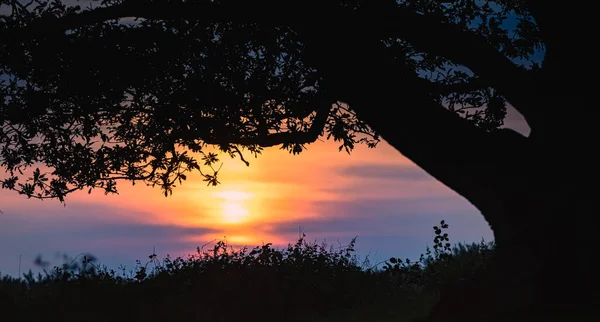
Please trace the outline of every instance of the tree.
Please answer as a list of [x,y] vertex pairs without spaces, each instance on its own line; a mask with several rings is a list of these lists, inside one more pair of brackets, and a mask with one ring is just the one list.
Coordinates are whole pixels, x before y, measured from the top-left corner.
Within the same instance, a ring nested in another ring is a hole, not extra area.
[[[595,111],[575,112],[572,107],[583,107],[594,102],[585,87],[590,43],[575,37],[587,30],[580,6],[537,0],[455,1],[400,0],[368,1],[349,0],[313,1],[104,0],[84,9],[56,1],[35,0],[28,7],[13,0],[0,0],[4,14],[0,17],[0,96],[0,162],[9,175],[1,185],[31,197],[63,199],[71,191],[100,188],[113,194],[120,179],[160,186],[166,195],[192,171],[200,171],[209,184],[217,184],[216,154],[207,151],[208,145],[244,160],[244,154],[258,155],[263,147],[280,145],[296,155],[322,135],[340,142],[340,148],[349,151],[359,142],[374,147],[381,136],[405,156],[477,207],[493,229],[497,248],[489,290],[477,289],[479,296],[502,301],[500,288],[511,289],[510,301],[497,306],[560,313],[593,308],[598,279],[593,273],[595,196],[592,184],[600,178],[593,145],[597,142]],[[524,116],[532,131],[527,137],[501,127],[508,102]],[[544,53],[543,61],[534,61],[535,53]],[[198,161],[188,151],[203,155]]]

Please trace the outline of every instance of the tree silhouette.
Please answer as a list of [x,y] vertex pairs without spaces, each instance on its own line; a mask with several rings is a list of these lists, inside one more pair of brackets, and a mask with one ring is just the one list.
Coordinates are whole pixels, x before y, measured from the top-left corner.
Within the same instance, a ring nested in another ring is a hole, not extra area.
[[[600,176],[593,146],[597,141],[595,112],[567,110],[592,104],[585,77],[589,68],[590,43],[576,37],[587,30],[580,6],[537,0],[459,1],[386,0],[301,1],[115,0],[92,1],[86,10],[57,1],[34,0],[28,6],[12,0],[0,0],[3,14],[0,18],[0,161],[8,174],[1,186],[32,197],[61,199],[75,190],[99,188],[114,194],[119,179],[160,186],[166,195],[192,171],[200,171],[208,184],[218,184],[217,155],[207,150],[211,145],[247,163],[244,155],[258,155],[263,147],[280,146],[297,155],[322,135],[340,142],[340,148],[349,151],[359,142],[374,147],[381,137],[412,161],[477,207],[492,227],[497,245],[494,269],[485,286],[464,296],[492,298],[499,303],[503,288],[523,297],[496,309],[500,312],[519,308],[555,313],[592,308],[598,297],[585,295],[599,284],[593,272],[595,198],[593,184]],[[507,101],[524,116],[532,131],[528,137],[500,127],[505,117]],[[543,62],[533,60],[535,53],[544,53]],[[569,265],[556,265],[567,258]],[[200,161],[187,151],[201,155]]]

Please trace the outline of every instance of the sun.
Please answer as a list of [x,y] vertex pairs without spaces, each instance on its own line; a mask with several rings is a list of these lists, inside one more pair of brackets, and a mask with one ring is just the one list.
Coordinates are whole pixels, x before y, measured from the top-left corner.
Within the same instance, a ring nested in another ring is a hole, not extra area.
[[249,221],[250,212],[248,209],[248,200],[253,198],[254,195],[240,191],[227,190],[229,191],[224,191],[217,194],[217,197],[222,200],[221,206],[220,213],[221,218],[224,223],[237,224]]
[[235,202],[225,202],[222,206],[222,211],[221,215],[223,220],[228,223],[241,223],[245,221],[249,214],[249,212],[244,206],[239,203]]

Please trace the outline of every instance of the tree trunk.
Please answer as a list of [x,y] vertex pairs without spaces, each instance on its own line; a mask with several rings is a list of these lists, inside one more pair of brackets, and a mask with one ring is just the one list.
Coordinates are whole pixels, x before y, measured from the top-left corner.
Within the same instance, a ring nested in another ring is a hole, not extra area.
[[[518,318],[544,317],[542,320],[564,316],[564,321],[572,321],[573,315],[588,315],[598,308],[598,298],[595,294],[597,291],[598,279],[592,267],[593,254],[597,252],[589,240],[582,240],[580,233],[582,230],[573,229],[575,224],[580,224],[578,214],[571,212],[563,212],[545,213],[537,225],[523,224],[494,230],[497,246],[493,261],[489,267],[473,280],[461,285],[453,285],[443,291],[442,298],[432,313],[431,321],[449,321],[458,320],[491,321],[495,318],[505,317],[508,322]],[[560,218],[555,222],[544,222],[545,217]],[[544,205],[550,207],[555,204],[549,199]]]
[[[441,182],[468,200],[479,209],[492,228],[497,248],[491,265],[474,280],[464,285],[456,285],[443,292],[442,298],[431,314],[430,321],[515,321],[554,320],[563,315],[565,321],[575,321],[575,316],[593,313],[599,303],[596,289],[599,285],[592,261],[599,253],[594,245],[596,184],[600,179],[600,166],[595,149],[597,145],[596,112],[579,115],[575,109],[595,104],[582,90],[585,70],[566,68],[561,62],[576,62],[578,57],[554,49],[544,63],[543,72],[533,75],[532,88],[523,89],[535,105],[528,107],[532,131],[528,138],[508,130],[487,133],[429,99],[424,85],[403,69],[402,61],[394,60],[378,43],[357,37],[362,33],[354,32],[349,40],[338,37],[324,37],[328,42],[314,44],[316,48],[332,48],[313,53],[314,65],[325,74],[323,85],[336,97],[340,97],[352,107],[359,118],[367,123],[398,151]],[[340,48],[345,48],[344,55],[338,55]]]
[[[456,285],[444,290],[440,301],[432,312],[429,321],[522,321],[550,320],[575,321],[582,317],[598,316],[600,301],[598,294],[599,278],[593,261],[599,254],[595,242],[597,207],[595,203],[597,198],[596,185],[600,177],[599,165],[594,150],[597,143],[593,119],[578,119],[571,113],[555,120],[547,119],[546,129],[532,132],[530,149],[532,153],[512,165],[507,165],[512,175],[498,182],[505,182],[493,190],[497,193],[485,201],[471,200],[492,226],[497,247],[492,264],[475,280],[463,285]],[[554,103],[545,106],[558,110],[582,100],[574,97],[553,97]]]

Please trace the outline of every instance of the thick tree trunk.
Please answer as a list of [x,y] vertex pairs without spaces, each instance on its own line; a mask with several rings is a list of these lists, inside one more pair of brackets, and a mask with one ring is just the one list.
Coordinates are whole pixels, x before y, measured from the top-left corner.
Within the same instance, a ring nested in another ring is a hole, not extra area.
[[[600,171],[594,149],[597,144],[597,137],[591,119],[577,119],[572,115],[563,114],[562,120],[546,120],[551,126],[531,134],[531,154],[511,167],[512,176],[500,181],[505,183],[494,189],[497,194],[484,200],[471,200],[490,223],[494,232],[497,249],[492,265],[474,281],[447,289],[431,315],[429,321],[480,321],[551,320],[574,321],[578,318],[599,317],[600,299],[598,295],[599,279],[595,261],[599,254],[596,244],[596,218],[599,214],[597,200],[597,183],[600,178]],[[549,108],[562,108],[580,100],[574,97],[553,97],[554,105],[547,101]],[[472,189],[482,189],[474,185]]]
[[[444,293],[440,302],[433,311],[429,321],[512,321],[557,320],[561,315],[564,321],[575,321],[575,317],[594,313],[598,305],[598,279],[593,261],[599,253],[595,244],[596,186],[600,179],[600,166],[597,156],[596,112],[580,116],[574,108],[594,105],[593,101],[580,92],[583,71],[566,68],[560,63],[577,59],[567,59],[553,47],[552,57],[559,57],[544,61],[544,72],[536,75],[531,88],[523,88],[533,105],[527,108],[532,132],[528,138],[507,130],[490,133],[484,132],[427,98],[427,88],[403,69],[402,62],[388,56],[378,43],[356,37],[362,33],[354,32],[351,40],[329,37],[338,41],[332,49],[314,52],[314,64],[327,76],[323,84],[336,97],[344,97],[360,118],[376,130],[389,144],[441,182],[464,197],[479,209],[493,230],[497,248],[492,264],[473,281],[452,287]],[[328,48],[326,42],[315,44],[315,48]],[[345,54],[340,56],[335,48],[346,48]]]
[[[598,277],[592,261],[597,253],[593,244],[581,235],[586,229],[576,229],[575,225],[580,225],[585,222],[584,217],[588,215],[572,211],[562,212],[557,206],[557,212],[543,212],[538,223],[525,223],[503,228],[496,227],[494,231],[497,245],[495,257],[491,265],[474,280],[461,285],[455,285],[445,290],[441,300],[432,312],[431,321],[492,321],[497,318],[501,321],[513,321],[519,318],[527,318],[530,322],[533,317],[556,320],[562,316],[564,321],[573,321],[574,316],[588,316],[598,310]],[[540,208],[547,209],[557,205],[550,197]],[[583,202],[581,197],[573,198],[563,197],[558,202],[568,201]],[[523,217],[530,214],[522,212],[515,212]]]

